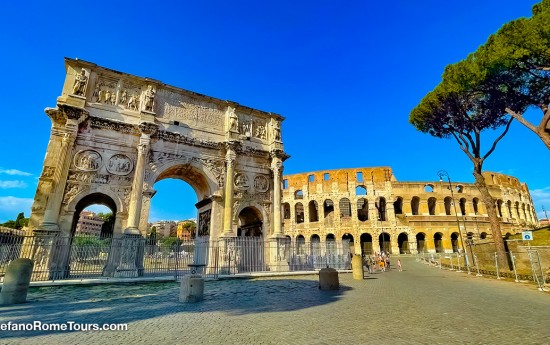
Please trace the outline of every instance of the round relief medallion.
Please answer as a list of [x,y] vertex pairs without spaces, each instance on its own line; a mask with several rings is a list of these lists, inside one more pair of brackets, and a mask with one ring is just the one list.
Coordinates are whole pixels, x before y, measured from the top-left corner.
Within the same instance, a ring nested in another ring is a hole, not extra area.
[[239,189],[247,189],[249,186],[248,178],[246,174],[242,173],[237,173],[235,176],[234,185]]
[[102,158],[100,154],[96,151],[92,150],[84,150],[77,153],[74,158],[74,164],[79,170],[86,171],[97,171],[101,166],[102,162]]
[[117,175],[126,175],[130,173],[133,169],[133,163],[131,159],[127,156],[122,154],[114,154],[109,160],[106,167],[107,171],[112,174]]
[[262,175],[259,175],[254,178],[254,187],[256,191],[261,192],[265,192],[267,191],[269,187],[269,183],[267,178],[266,177]]

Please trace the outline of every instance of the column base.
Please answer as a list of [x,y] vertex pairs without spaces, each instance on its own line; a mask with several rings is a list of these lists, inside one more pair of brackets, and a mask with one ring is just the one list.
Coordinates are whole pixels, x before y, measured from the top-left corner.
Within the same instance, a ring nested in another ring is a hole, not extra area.
[[60,228],[58,224],[54,222],[42,222],[37,229],[33,230],[33,233],[38,234],[48,234],[60,232]]
[[287,238],[285,237],[287,236],[282,233],[275,233],[277,234],[272,234],[268,237],[271,239],[282,239]]
[[132,235],[141,236],[141,231],[136,227],[129,227],[124,230],[124,235]]
[[117,240],[122,241],[120,248],[120,256],[119,263],[114,272],[113,276],[119,278],[134,278],[143,275],[144,267],[143,269],[144,240],[141,236],[141,234],[137,228],[127,228],[124,232],[124,236]]

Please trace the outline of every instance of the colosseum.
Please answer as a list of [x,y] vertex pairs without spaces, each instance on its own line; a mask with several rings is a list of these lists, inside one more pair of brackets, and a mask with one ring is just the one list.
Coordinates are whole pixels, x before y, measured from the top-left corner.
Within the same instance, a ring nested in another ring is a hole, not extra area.
[[[452,182],[445,177],[436,182],[398,182],[390,167],[375,167],[317,171],[283,176],[283,204],[284,232],[297,247],[309,242],[323,248],[326,242],[332,241],[349,240],[351,249],[357,254],[369,254],[383,250],[395,254],[426,252],[456,252],[463,248],[463,243],[472,244],[491,241],[490,226],[486,210],[477,187],[472,183]],[[503,235],[509,235],[537,225],[538,221],[527,185],[514,177],[498,173],[484,172],[491,195],[495,198]]]

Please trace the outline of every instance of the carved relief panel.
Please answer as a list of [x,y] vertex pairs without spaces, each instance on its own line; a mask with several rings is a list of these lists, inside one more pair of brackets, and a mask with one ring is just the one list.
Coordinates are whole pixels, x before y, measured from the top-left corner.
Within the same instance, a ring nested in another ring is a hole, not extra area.
[[209,236],[210,234],[210,226],[211,214],[211,210],[209,209],[204,211],[199,214],[198,227],[197,233],[199,237],[205,236]]
[[106,167],[107,171],[112,174],[117,175],[128,175],[133,169],[133,163],[131,159],[127,156],[122,154],[114,154],[109,160]]
[[102,162],[102,158],[100,154],[96,151],[92,150],[82,150],[75,155],[74,160],[74,164],[76,168],[82,171],[98,171],[101,167]]
[[112,105],[116,105],[117,93],[117,88],[118,80],[102,76],[99,76],[96,82],[93,94],[92,95],[92,102],[105,104]]
[[141,87],[140,85],[134,84],[127,82],[123,82],[120,94],[119,105],[126,109],[135,111],[139,110],[140,103]]

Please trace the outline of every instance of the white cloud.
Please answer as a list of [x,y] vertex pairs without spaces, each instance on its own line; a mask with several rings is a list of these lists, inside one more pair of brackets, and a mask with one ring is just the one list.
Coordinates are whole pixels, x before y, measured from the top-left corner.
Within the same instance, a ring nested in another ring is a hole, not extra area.
[[32,176],[32,174],[15,169],[6,169],[0,168],[0,174],[14,175],[23,176]]
[[17,188],[26,188],[27,186],[27,184],[25,182],[17,180],[0,180],[0,189]]
[[534,204],[537,215],[540,218],[547,218],[542,210],[542,206],[546,209],[546,213],[550,213],[550,186],[539,189],[535,189],[530,191],[531,196]]
[[25,216],[29,217],[32,204],[34,200],[33,198],[22,198],[10,196],[2,196],[0,199],[0,222],[4,222],[11,219],[15,219],[19,212],[24,212]]

